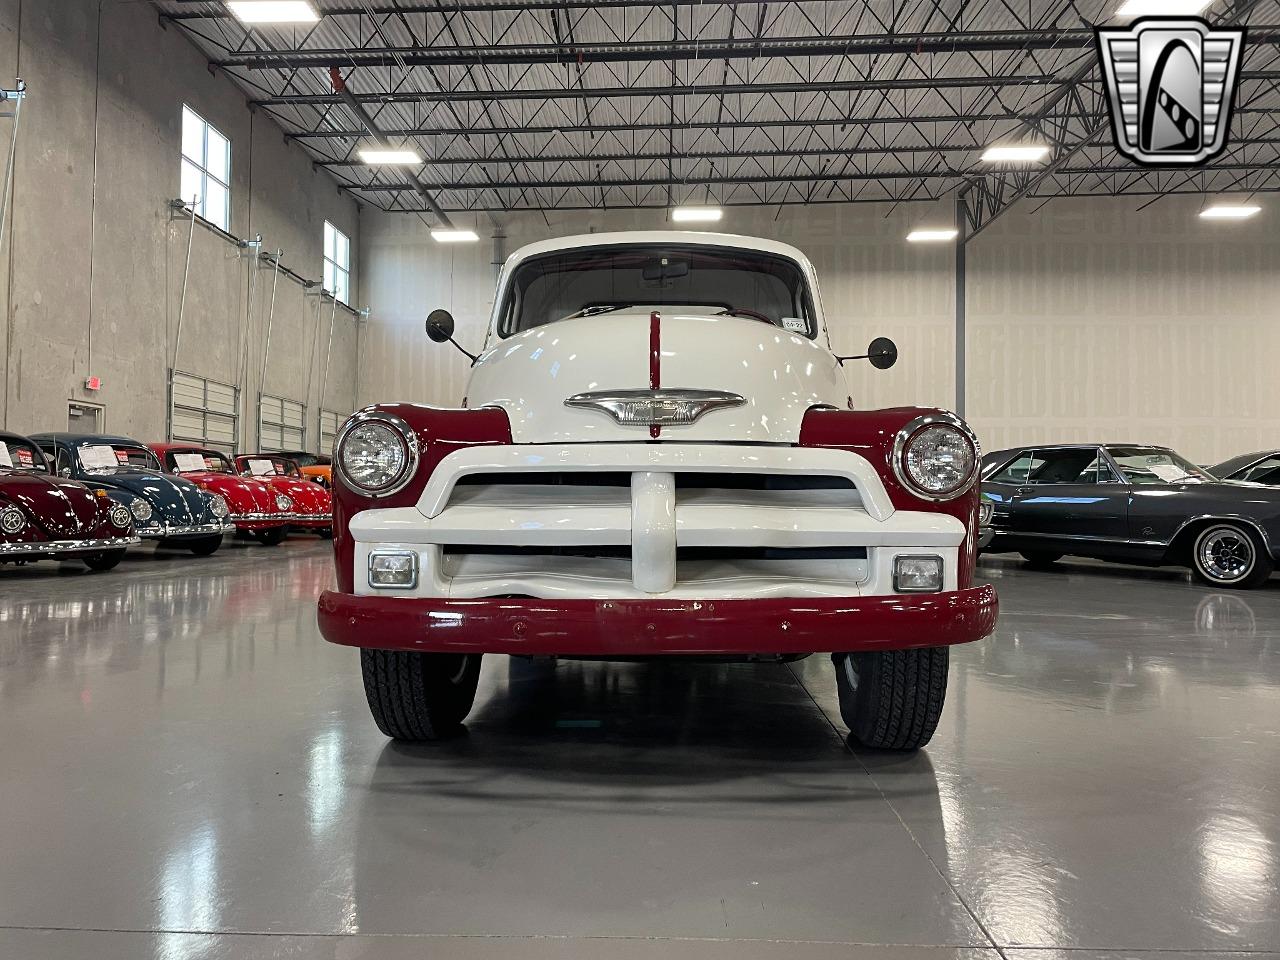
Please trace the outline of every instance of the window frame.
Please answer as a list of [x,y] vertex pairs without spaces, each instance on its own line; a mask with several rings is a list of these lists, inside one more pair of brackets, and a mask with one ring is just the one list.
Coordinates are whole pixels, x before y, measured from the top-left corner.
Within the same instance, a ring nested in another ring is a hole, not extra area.
[[[349,307],[351,296],[350,286],[351,276],[351,238],[329,220],[325,219],[323,231],[323,285],[337,301]],[[335,279],[340,276],[342,281],[341,296],[335,284],[331,286],[329,277],[331,266]],[[340,249],[345,250],[345,263],[339,260],[336,255]],[[331,249],[330,240],[331,234],[335,243]]]
[[[186,192],[182,186],[185,165],[189,164],[199,173],[200,191],[194,210],[195,215],[225,232],[231,232],[233,149],[232,140],[188,104],[183,103],[181,117],[180,158],[179,169],[180,177],[179,198],[189,210],[193,209],[191,203],[192,198],[180,195]],[[212,171],[209,161],[210,130],[226,144],[226,157],[225,180]],[[198,160],[188,155],[186,147],[188,114],[200,125],[201,155]],[[221,220],[210,215],[208,184],[212,181],[222,188],[225,202]]]

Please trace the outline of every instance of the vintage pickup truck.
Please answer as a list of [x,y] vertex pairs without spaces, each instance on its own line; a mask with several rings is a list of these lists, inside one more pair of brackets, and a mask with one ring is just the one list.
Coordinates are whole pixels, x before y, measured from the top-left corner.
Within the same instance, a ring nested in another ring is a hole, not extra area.
[[[658,657],[787,661],[822,651],[833,656],[842,715],[857,741],[869,747],[913,750],[930,741],[943,707],[951,645],[979,640],[994,630],[998,604],[993,587],[973,585],[978,525],[979,443],[962,420],[939,409],[853,410],[841,366],[854,358],[887,368],[897,356],[892,342],[879,337],[864,357],[836,357],[830,346],[813,267],[799,250],[775,241],[704,233],[629,232],[540,241],[518,250],[503,265],[487,337],[458,408],[387,402],[362,409],[345,424],[334,445],[334,526],[338,589],[322,594],[317,620],[326,640],[359,647],[368,702],[379,728],[394,739],[429,740],[457,730],[473,704],[482,654],[628,660]],[[443,310],[430,314],[426,333],[437,342],[453,341],[453,318]]]

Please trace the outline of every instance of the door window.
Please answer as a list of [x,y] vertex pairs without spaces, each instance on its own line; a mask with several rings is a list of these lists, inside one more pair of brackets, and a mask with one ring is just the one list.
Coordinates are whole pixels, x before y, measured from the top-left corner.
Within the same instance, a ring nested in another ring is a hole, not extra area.
[[1017,485],[1026,483],[1031,472],[1038,464],[1031,451],[1025,451],[992,476],[987,478],[987,482]]
[[1093,484],[1098,482],[1099,470],[1099,454],[1097,448],[1087,447],[1083,448],[1063,448],[1035,451],[1035,460],[1029,473],[1029,482],[1038,485],[1076,484]]

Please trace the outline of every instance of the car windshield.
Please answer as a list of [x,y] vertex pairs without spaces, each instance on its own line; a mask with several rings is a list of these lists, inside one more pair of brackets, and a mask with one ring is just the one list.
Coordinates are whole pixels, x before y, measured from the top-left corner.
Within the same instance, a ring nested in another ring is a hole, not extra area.
[[144,469],[159,470],[161,466],[154,454],[146,447],[131,445],[90,442],[78,447],[77,454],[82,468],[88,473],[106,474]]
[[301,467],[325,466],[329,465],[329,458],[326,456],[303,452],[289,453],[290,458]]
[[237,463],[242,473],[257,476],[299,476],[298,468],[295,462],[286,458],[265,456],[247,456],[238,458]]
[[1210,482],[1214,479],[1210,474],[1171,451],[1154,448],[1128,447],[1109,447],[1108,451],[1131,484],[1161,484],[1191,482]]
[[32,444],[12,439],[0,439],[0,471],[21,471],[47,473],[46,463],[42,453]]
[[229,459],[216,450],[169,451],[166,455],[166,467],[176,473],[180,474],[202,472],[210,472],[234,474],[234,469]]
[[800,266],[792,259],[751,250],[694,245],[650,245],[577,249],[529,258],[515,269],[507,285],[499,321],[499,332],[503,337],[559,320],[626,308],[642,310],[672,306],[695,308],[698,313],[728,313],[755,318],[812,338],[816,333],[813,300]]

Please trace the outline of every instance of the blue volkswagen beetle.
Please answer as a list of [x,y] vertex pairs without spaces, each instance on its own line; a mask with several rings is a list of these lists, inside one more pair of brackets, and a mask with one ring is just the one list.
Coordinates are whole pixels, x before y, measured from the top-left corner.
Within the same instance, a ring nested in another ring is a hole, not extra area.
[[164,472],[152,451],[142,443],[126,437],[64,433],[42,433],[31,437],[45,453],[59,475],[83,481],[107,490],[109,496],[131,510],[138,536],[186,548],[198,556],[211,555],[220,545],[224,534],[234,531],[227,504],[221,496],[203,491],[193,483]]

